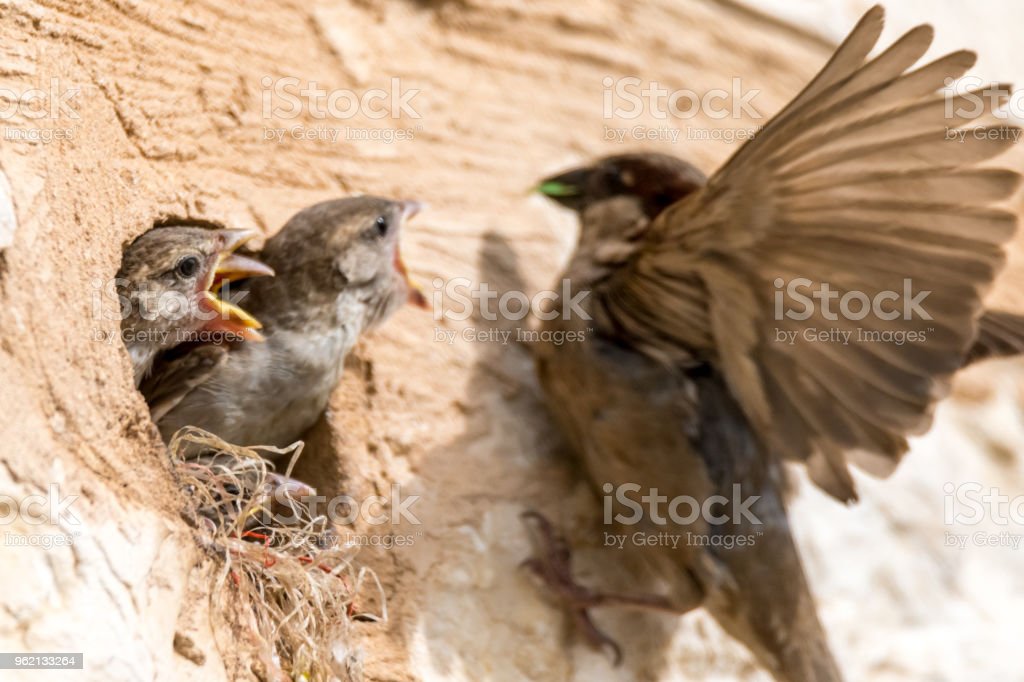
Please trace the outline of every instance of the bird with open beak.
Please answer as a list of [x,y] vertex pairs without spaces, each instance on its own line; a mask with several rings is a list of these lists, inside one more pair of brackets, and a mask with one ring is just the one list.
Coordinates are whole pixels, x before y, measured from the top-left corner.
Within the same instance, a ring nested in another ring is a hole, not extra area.
[[273,279],[253,280],[244,286],[247,309],[263,323],[264,343],[244,343],[197,377],[193,367],[206,359],[190,352],[155,369],[154,380],[143,389],[164,440],[185,425],[201,427],[232,443],[285,446],[300,438],[322,413],[342,372],[345,358],[361,334],[380,325],[407,301],[426,308],[427,300],[410,279],[398,248],[402,224],[420,210],[420,203],[364,196],[322,202],[298,212],[266,244],[259,257],[277,273]]
[[274,275],[273,270],[265,264],[236,252],[240,246],[256,235],[255,230],[215,229],[181,225],[155,228],[141,235],[125,249],[116,282],[124,313],[121,322],[122,336],[132,364],[136,386],[146,377],[158,353],[203,336],[221,336],[228,339],[260,341],[260,323],[243,309],[218,295],[225,283],[244,278]]
[[[569,331],[587,336],[585,342],[535,345],[537,371],[550,408],[596,489],[637,524],[619,530],[675,533],[689,539],[678,545],[636,548],[674,583],[669,595],[614,595],[588,589],[572,581],[568,547],[549,521],[534,512],[526,516],[541,549],[525,564],[557,592],[591,642],[619,649],[590,619],[588,608],[615,604],[679,611],[703,606],[781,682],[841,680],[788,524],[784,460],[803,462],[815,484],[845,503],[857,499],[849,462],[881,476],[892,471],[907,448],[907,436],[927,430],[935,403],[947,392],[951,376],[969,357],[1009,351],[1016,321],[996,314],[978,331],[982,296],[1003,263],[1003,248],[1015,231],[1016,215],[995,206],[1015,193],[1020,177],[1012,171],[977,166],[1008,149],[1019,132],[966,105],[972,93],[948,99],[941,90],[973,65],[974,54],[956,51],[912,71],[933,40],[930,26],[916,27],[874,58],[867,59],[882,30],[882,9],[876,6],[866,14],[811,83],[709,179],[689,164],[665,155],[622,155],[546,179],[539,190],[580,214],[580,240],[563,274],[571,293],[585,292],[586,319],[556,317],[541,323],[552,339]],[[780,310],[779,297],[793,281],[875,301],[874,314],[839,316],[820,305]],[[696,501],[705,513],[668,518],[664,510],[634,519],[643,495]],[[894,305],[892,296],[906,296],[909,281],[926,314]],[[967,127],[977,133],[949,143],[947,130]],[[706,502],[726,499],[724,518]]]

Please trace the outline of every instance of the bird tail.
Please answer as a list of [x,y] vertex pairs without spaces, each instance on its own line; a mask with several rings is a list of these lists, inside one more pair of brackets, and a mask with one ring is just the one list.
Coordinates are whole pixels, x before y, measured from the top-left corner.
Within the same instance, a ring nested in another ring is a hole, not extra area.
[[779,682],[841,682],[842,676],[832,654],[790,529],[785,504],[787,477],[781,461],[762,448],[745,424],[722,380],[713,377],[699,382],[703,429],[700,446],[706,458],[710,476],[719,495],[729,501],[731,509],[724,522],[706,525],[705,549],[694,575],[704,588],[706,608],[730,635],[744,643]]
[[705,606],[724,629],[747,646],[778,682],[841,682],[842,676],[832,654],[792,538],[787,530],[753,538],[755,543],[747,547],[712,551],[710,560],[724,570],[718,585],[708,591]]

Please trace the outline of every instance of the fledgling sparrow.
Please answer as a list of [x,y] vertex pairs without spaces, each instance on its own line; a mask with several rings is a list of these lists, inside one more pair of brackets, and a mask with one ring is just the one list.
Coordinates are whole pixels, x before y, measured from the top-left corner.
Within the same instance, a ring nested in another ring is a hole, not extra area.
[[427,304],[419,290],[410,281],[399,253],[399,235],[402,224],[420,209],[419,203],[367,196],[325,201],[298,212],[266,244],[259,257],[277,273],[273,279],[260,279],[243,286],[249,295],[245,306],[263,323],[264,343],[241,345],[210,369],[204,370],[200,380],[188,383],[190,354],[158,369],[154,384],[162,394],[174,394],[174,386],[186,385],[187,389],[153,414],[164,440],[185,425],[203,428],[234,444],[286,446],[298,439],[318,419],[342,373],[345,358],[361,334],[381,324],[405,302]]
[[137,387],[149,371],[155,358],[160,352],[197,339],[202,332],[245,340],[261,340],[258,330],[261,324],[240,307],[219,297],[220,286],[227,282],[247,277],[272,276],[274,271],[261,262],[235,251],[256,234],[253,230],[230,229],[211,229],[194,226],[168,226],[155,228],[138,237],[125,249],[115,284],[122,306],[121,334],[132,363],[135,381]]

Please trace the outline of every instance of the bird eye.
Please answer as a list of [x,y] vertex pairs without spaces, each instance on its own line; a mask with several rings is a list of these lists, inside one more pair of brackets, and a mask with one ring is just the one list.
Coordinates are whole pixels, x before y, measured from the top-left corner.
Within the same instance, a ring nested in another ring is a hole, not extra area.
[[378,235],[382,237],[386,235],[388,231],[390,226],[389,221],[385,216],[380,216],[376,218],[375,225]]
[[196,274],[200,266],[199,258],[192,256],[187,256],[179,260],[175,269],[177,274],[184,278],[189,278]]

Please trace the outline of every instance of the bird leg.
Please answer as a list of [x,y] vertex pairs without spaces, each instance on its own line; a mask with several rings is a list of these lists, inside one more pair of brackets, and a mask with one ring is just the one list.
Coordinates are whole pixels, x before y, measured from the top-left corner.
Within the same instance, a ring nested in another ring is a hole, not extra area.
[[549,520],[536,511],[528,511],[520,515],[538,549],[538,555],[525,560],[519,565],[528,569],[541,580],[568,612],[572,615],[577,627],[591,646],[603,650],[607,647],[611,651],[614,665],[619,665],[622,659],[621,648],[613,639],[598,628],[590,616],[589,609],[601,606],[619,606],[648,609],[681,614],[695,607],[699,602],[681,607],[665,597],[658,595],[629,595],[598,592],[576,582],[571,572],[571,549],[565,538],[557,532]]

